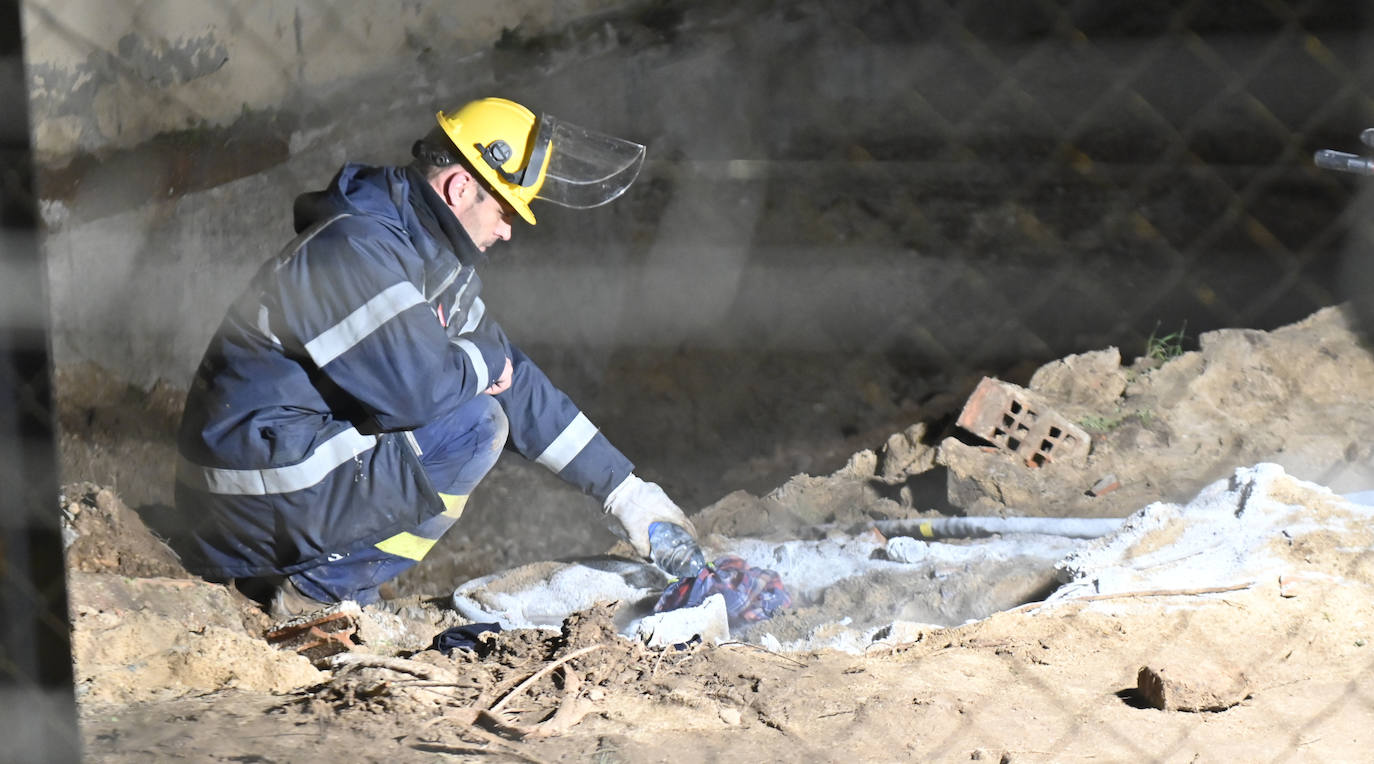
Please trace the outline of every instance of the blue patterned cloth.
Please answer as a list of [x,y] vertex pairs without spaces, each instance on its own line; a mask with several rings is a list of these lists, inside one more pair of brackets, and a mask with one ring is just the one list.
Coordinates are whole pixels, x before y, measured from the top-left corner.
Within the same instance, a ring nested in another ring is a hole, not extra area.
[[747,562],[738,556],[728,555],[719,558],[712,564],[699,571],[696,576],[675,581],[662,593],[653,611],[660,612],[701,605],[710,595],[719,594],[723,596],[731,626],[769,619],[779,610],[790,606],[791,600],[783,585],[781,578],[775,571],[749,566]]

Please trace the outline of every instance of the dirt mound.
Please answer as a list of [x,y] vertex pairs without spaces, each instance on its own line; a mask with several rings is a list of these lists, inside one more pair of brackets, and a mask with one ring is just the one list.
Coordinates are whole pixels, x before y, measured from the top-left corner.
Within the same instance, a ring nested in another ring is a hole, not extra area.
[[[232,587],[208,583],[190,575],[171,551],[111,489],[89,484],[74,484],[63,487],[61,505],[66,549],[73,652],[78,693],[87,702],[133,702],[189,696],[225,690],[284,693],[321,682],[325,677],[303,657],[269,646],[262,636],[273,624],[262,610]],[[365,650],[415,648],[428,641],[443,615],[434,610],[418,621],[385,612],[369,612],[362,620],[357,638]],[[417,637],[416,628],[427,632]]]
[[302,657],[272,649],[250,625],[255,620],[251,610],[225,587],[188,579],[136,578],[106,574],[73,573],[70,580],[73,654],[78,693],[84,702],[130,702],[172,698],[233,688],[248,691],[285,692],[320,681],[320,674]]
[[112,489],[89,483],[65,485],[60,497],[68,569],[88,573],[108,573],[134,577],[190,578],[171,548],[149,531],[142,519],[125,504]]
[[66,543],[74,663],[78,691],[85,702],[126,702],[183,696],[233,688],[249,691],[283,692],[321,680],[319,674],[301,657],[271,649],[260,637],[268,622],[260,610],[232,589],[192,578],[174,554],[112,490],[87,483],[64,486],[61,499],[64,539]]
[[1188,501],[1202,488],[1241,467],[1263,462],[1279,464],[1290,474],[1343,493],[1374,487],[1374,357],[1356,332],[1348,308],[1333,306],[1271,333],[1233,328],[1202,334],[1197,351],[1182,352],[1178,346],[1159,349],[1124,366],[1116,347],[1067,357],[1036,369],[1023,393],[1044,404],[1044,416],[1055,415],[1090,435],[1091,449],[1082,460],[1050,460],[1036,467],[966,430],[947,436],[920,422],[889,438],[881,449],[856,453],[844,468],[827,476],[798,475],[762,498],[739,491],[702,510],[694,520],[702,532],[778,539],[871,520],[940,515],[1122,517],[1154,501]]
[[[1269,332],[1235,329],[1205,333],[1199,337],[1200,349],[1171,358],[1143,357],[1123,368],[1116,348],[1064,358],[1038,369],[1027,387],[1060,413],[1092,434],[1092,453],[1081,464],[1051,462],[1039,469],[1028,469],[998,450],[950,438],[940,443],[939,462],[949,470],[949,501],[971,514],[1086,516],[1123,516],[1155,500],[1184,501],[1236,468],[1263,462],[1279,463],[1291,475],[1345,492],[1374,487],[1374,359],[1354,329],[1348,309],[1333,307],[1319,311],[1303,321]],[[1089,492],[1104,477],[1120,487],[1104,494]]]
[[[431,753],[530,760],[818,760],[993,760],[1044,762],[1086,758],[1105,760],[1263,760],[1286,750],[1312,760],[1360,760],[1369,712],[1349,684],[1373,666],[1367,647],[1374,612],[1368,592],[1318,586],[1291,598],[1268,586],[1209,596],[1125,597],[1002,614],[956,629],[927,629],[863,656],[824,652],[783,655],[740,644],[646,654],[628,642],[592,643],[584,654],[545,631],[503,632],[487,650],[445,658],[431,651],[384,664],[335,671],[329,684],[283,698],[240,691],[119,707],[84,705],[88,748],[106,761],[138,761],[160,751],[192,758],[379,761],[416,760]],[[1215,667],[1217,687],[1243,682],[1244,697],[1223,711],[1203,714],[1154,711],[1137,689],[1141,667],[1154,667],[1177,683],[1202,681],[1197,670],[1181,676],[1175,667],[1198,664],[1203,657]]]

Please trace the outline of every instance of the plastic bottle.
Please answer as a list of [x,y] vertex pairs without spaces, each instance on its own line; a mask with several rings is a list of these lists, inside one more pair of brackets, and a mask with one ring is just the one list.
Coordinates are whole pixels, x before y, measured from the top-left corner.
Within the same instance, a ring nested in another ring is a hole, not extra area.
[[651,523],[648,530],[651,558],[658,567],[674,578],[687,578],[695,576],[707,563],[704,554],[695,540],[682,526],[672,523],[659,521]]

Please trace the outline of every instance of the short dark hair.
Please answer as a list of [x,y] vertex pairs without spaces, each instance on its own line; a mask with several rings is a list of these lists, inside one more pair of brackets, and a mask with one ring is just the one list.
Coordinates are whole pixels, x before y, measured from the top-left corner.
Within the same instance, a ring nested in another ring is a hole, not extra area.
[[476,171],[466,157],[459,152],[446,132],[440,127],[435,127],[423,138],[415,142],[412,147],[413,160],[411,166],[423,175],[427,180],[431,180],[441,172],[456,164],[466,169],[477,185],[479,202],[485,201],[485,196],[498,196],[504,207],[505,203],[504,197],[500,197],[482,174]]
[[440,171],[454,164],[461,164],[471,169],[442,127],[437,126],[412,145],[413,166],[427,178],[431,178]]

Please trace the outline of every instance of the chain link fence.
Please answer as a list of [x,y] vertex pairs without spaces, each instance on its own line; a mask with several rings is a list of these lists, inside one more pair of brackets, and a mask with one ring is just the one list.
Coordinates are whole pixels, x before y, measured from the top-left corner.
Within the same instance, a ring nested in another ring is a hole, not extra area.
[[[56,258],[115,224],[138,229],[108,245],[123,274],[99,287],[118,296],[118,320],[99,327],[89,294],[69,284],[83,261],[64,262],[52,311],[59,345],[141,359],[140,342],[199,349],[219,310],[186,311],[188,302],[223,306],[252,267],[285,239],[260,222],[261,198],[275,193],[281,215],[295,192],[316,186],[345,158],[398,161],[432,108],[491,88],[556,104],[649,143],[651,159],[637,192],[582,228],[553,211],[529,236],[532,268],[553,267],[567,250],[598,253],[589,279],[625,273],[652,283],[656,267],[686,251],[693,260],[666,266],[671,290],[620,306],[630,351],[593,353],[605,365],[588,371],[583,347],[538,333],[551,367],[584,385],[583,406],[606,411],[606,429],[628,431],[664,396],[687,395],[691,437],[670,437],[646,424],[627,449],[686,467],[675,492],[703,502],[717,495],[722,464],[747,462],[751,448],[817,430],[814,416],[785,430],[798,406],[759,399],[758,388],[785,389],[787,374],[809,374],[791,388],[811,407],[831,406],[837,433],[876,431],[953,381],[1112,345],[1142,355],[1150,338],[1177,333],[1190,348],[1200,332],[1227,327],[1271,329],[1347,300],[1372,324],[1370,201],[1357,176],[1315,168],[1316,149],[1360,152],[1359,132],[1374,125],[1374,15],[1365,3],[1287,0],[1120,2],[859,1],[587,3],[585,12],[539,5],[369,8],[303,0],[288,5],[226,0],[183,6],[127,0],[56,0],[26,4],[27,57],[42,213]],[[43,420],[46,362],[26,355],[14,389],[19,416]],[[846,374],[880,378],[879,397],[835,402],[833,389],[858,384]],[[57,604],[54,569],[35,564],[31,595],[47,607]],[[721,444],[725,418],[757,421],[764,435]],[[707,373],[658,385],[653,374],[683,357]],[[635,390],[601,393],[602,379],[629,370],[652,380]],[[45,519],[37,535],[8,534],[8,545],[31,539],[33,558],[53,553]],[[173,310],[148,307],[187,283],[201,291]],[[698,280],[715,288],[710,315],[690,314]],[[554,283],[524,299],[529,307],[568,300]],[[1344,701],[1374,714],[1374,696],[1353,682]],[[1120,740],[1146,760],[1161,755],[1155,742]],[[214,277],[174,275],[178,256]],[[237,262],[192,250],[238,246]],[[1054,687],[1040,686],[1047,707],[1062,703]],[[192,316],[201,326],[184,337],[180,316]],[[6,600],[6,618],[26,607]],[[720,461],[690,456],[713,448]]]
[[[961,65],[976,68],[985,82],[977,99],[960,109],[914,95],[912,121],[940,126],[946,153],[977,165],[1010,166],[987,200],[1011,231],[997,244],[1039,266],[1033,289],[972,290],[974,305],[1016,300],[1015,314],[1029,318],[1007,330],[1021,335],[1023,347],[1063,351],[1063,340],[1045,314],[1078,310],[1083,318],[1108,321],[1095,339],[1140,347],[1162,319],[1197,331],[1232,326],[1270,328],[1346,297],[1335,274],[1350,226],[1354,180],[1314,168],[1312,150],[1333,142],[1348,149],[1370,114],[1368,56],[1362,53],[1362,11],[1333,3],[1182,3],[1146,10],[1045,3],[1021,7],[1037,38],[998,43],[998,28],[959,5],[944,21]],[[955,276],[963,285],[986,281],[986,275],[969,271]],[[917,69],[940,71],[918,58]],[[960,249],[957,239],[941,248]]]

